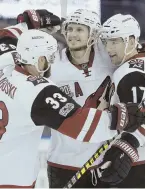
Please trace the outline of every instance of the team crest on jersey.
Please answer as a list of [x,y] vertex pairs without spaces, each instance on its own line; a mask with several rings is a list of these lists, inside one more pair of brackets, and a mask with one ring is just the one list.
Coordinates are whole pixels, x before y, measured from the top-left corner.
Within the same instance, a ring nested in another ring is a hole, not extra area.
[[63,85],[65,86],[61,86],[60,89],[60,90],[66,94],[67,95],[71,97],[73,97],[74,96],[73,91],[72,93],[69,85]]
[[35,86],[42,83],[48,83],[48,80],[42,77],[30,76],[27,78],[27,81],[32,82],[34,86]]
[[66,117],[74,108],[74,104],[72,103],[66,103],[68,104],[64,104],[66,105],[64,106],[60,109],[59,114],[63,116],[64,117]]
[[140,59],[134,59],[132,60],[131,60],[127,63],[129,63],[129,68],[134,68],[139,69],[143,71],[144,71],[144,60]]

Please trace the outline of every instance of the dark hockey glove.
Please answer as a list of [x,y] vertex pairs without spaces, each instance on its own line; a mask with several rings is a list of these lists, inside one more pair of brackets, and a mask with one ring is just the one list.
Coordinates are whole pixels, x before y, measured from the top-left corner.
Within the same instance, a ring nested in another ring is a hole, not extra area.
[[115,143],[106,153],[103,160],[102,164],[98,170],[98,172],[101,177],[101,181],[108,183],[111,185],[115,185],[119,183],[124,180],[127,176],[132,166],[132,163],[137,161],[139,157],[138,158],[137,148],[139,147],[139,143],[137,139],[132,135],[128,133],[123,133],[121,139],[115,141]]
[[61,21],[59,17],[48,11],[44,9],[40,10],[27,10],[23,12],[24,13],[18,15],[17,19],[17,23],[19,23],[26,22],[28,26],[28,29],[35,29],[51,27],[56,26],[61,24]]
[[111,125],[110,129],[112,130],[116,130],[123,131],[123,130],[129,132],[133,132],[139,128],[143,123],[144,125],[145,118],[145,116],[144,112],[139,109],[139,104],[135,103],[130,103],[126,104],[122,103],[117,103],[119,104],[114,104],[114,105],[110,107],[111,114],[112,118]]

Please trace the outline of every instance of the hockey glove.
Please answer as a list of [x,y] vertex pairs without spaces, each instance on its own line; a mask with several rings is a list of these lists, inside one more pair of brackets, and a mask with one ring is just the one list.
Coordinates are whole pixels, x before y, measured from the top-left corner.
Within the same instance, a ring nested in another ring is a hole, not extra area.
[[18,15],[17,19],[17,23],[19,23],[26,22],[28,26],[28,29],[35,29],[51,27],[56,26],[61,24],[61,21],[59,17],[48,11],[44,9],[40,10],[27,10],[23,12],[24,13]]
[[115,143],[106,153],[103,160],[102,164],[98,170],[97,169],[101,181],[108,183],[111,185],[115,185],[119,183],[124,180],[127,176],[132,166],[132,163],[137,161],[139,157],[138,158],[137,148],[139,147],[139,143],[137,139],[132,135],[128,133],[123,133],[121,139],[115,141]]
[[117,103],[119,104],[114,104],[114,105],[110,107],[111,114],[112,118],[111,125],[110,129],[112,130],[116,130],[123,131],[123,130],[129,132],[133,132],[139,128],[142,124],[144,124],[145,119],[145,115],[144,112],[141,111],[138,106],[140,104],[134,103],[130,103],[126,104],[122,103]]

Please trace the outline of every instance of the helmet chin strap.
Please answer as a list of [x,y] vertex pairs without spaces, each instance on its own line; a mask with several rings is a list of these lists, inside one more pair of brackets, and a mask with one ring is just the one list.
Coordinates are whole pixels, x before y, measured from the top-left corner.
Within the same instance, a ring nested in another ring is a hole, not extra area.
[[132,50],[127,53],[126,51],[127,51],[129,41],[129,37],[126,37],[124,40],[124,41],[126,45],[125,44],[124,56],[120,64],[118,64],[118,67],[122,65],[125,61],[126,60],[126,56],[132,53],[135,49],[138,43],[135,38],[135,46]]

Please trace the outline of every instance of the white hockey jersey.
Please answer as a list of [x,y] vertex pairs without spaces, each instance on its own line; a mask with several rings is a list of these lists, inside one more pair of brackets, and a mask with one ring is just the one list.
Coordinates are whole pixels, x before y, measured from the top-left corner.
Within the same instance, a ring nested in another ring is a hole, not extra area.
[[[27,187],[33,185],[33,183],[36,179],[38,173],[39,167],[38,151],[38,147],[40,142],[43,129],[43,127],[39,127],[35,126],[35,125],[31,119],[30,115],[30,111],[32,100],[39,91],[36,90],[36,94],[32,94],[32,98],[28,101],[27,91],[28,90],[32,91],[31,84],[32,83],[28,82],[27,90],[22,90],[21,89],[25,88],[25,80],[27,76],[25,76],[15,71],[14,71],[9,81],[6,76],[2,70],[0,70],[0,126],[5,126],[6,130],[2,137],[1,132],[0,134],[1,138],[0,143],[0,187],[6,187],[10,188],[14,185]],[[27,110],[25,104],[27,104]]]
[[[9,65],[0,70],[0,187],[25,187],[31,186],[36,179],[39,167],[38,148],[41,138],[42,130],[43,132],[44,125],[52,128],[60,132],[80,141],[83,141],[84,136],[90,132],[91,136],[87,138],[87,142],[96,142],[98,140],[102,141],[105,137],[110,139],[115,135],[116,131],[110,131],[106,125],[104,128],[106,133],[104,137],[100,137],[102,129],[103,122],[106,121],[106,124],[110,124],[110,118],[106,111],[102,112],[92,108],[86,108],[82,109],[78,104],[65,94],[48,79],[40,77],[35,77],[27,75],[21,67],[16,66],[14,71],[14,65]],[[94,132],[92,126],[92,121],[97,120],[94,125]],[[7,52],[2,56],[7,56]],[[0,61],[1,63],[1,55],[0,57]]]
[[[110,102],[111,105],[115,103],[122,102],[126,103],[130,102],[139,103],[142,101],[145,88],[145,74],[144,69],[145,59],[144,54],[138,54],[128,61],[126,62],[115,71],[113,75],[112,81],[112,85],[110,93],[111,103]],[[134,165],[144,163],[145,157],[145,127],[143,124],[138,130],[133,133],[132,134],[139,140],[140,146],[138,149],[139,158],[138,162],[134,163]]]
[[[109,60],[107,54],[103,50],[101,45],[100,52],[96,45],[90,55],[89,63],[87,67],[83,67],[87,65],[82,65],[82,67],[73,65],[69,60],[66,54],[66,49],[63,50],[62,61],[52,65],[52,69],[51,78],[60,88],[64,92],[71,97],[83,107],[92,107],[97,108],[102,110],[107,108],[107,102],[105,96],[108,85],[110,81],[110,77],[114,70]],[[52,134],[51,139],[51,145],[50,145],[52,149],[51,154],[49,151],[48,163],[53,166],[68,169],[77,170],[82,167],[85,162],[91,157],[101,144],[99,138],[96,138],[98,144],[93,144],[83,143],[74,140],[52,129],[51,134]],[[93,122],[91,121],[94,114],[90,112],[90,118],[89,122],[92,122],[92,127],[94,132],[94,124],[97,124],[99,120],[95,119]],[[104,127],[100,136],[102,139],[102,141],[107,140],[106,135]],[[92,138],[89,132],[88,135],[79,136],[85,141],[90,138],[91,141]],[[103,124],[107,125],[106,118]],[[100,162],[101,157],[96,165]]]

